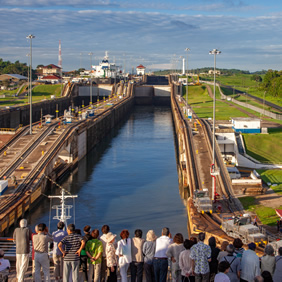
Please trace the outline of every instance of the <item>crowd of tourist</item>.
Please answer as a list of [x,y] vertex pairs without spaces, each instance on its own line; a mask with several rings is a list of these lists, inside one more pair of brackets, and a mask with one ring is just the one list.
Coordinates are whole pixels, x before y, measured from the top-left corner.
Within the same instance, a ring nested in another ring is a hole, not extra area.
[[[20,222],[20,227],[14,230],[14,240],[16,244],[16,261],[17,281],[23,281],[29,262],[29,244],[32,239],[33,278],[35,282],[42,281],[41,270],[44,275],[44,281],[50,281],[50,262],[48,254],[48,245],[53,244],[53,252],[54,274],[56,281],[79,281],[79,272],[81,267],[84,281],[105,282],[116,282],[119,274],[122,282],[128,282],[128,271],[130,271],[131,282],[142,282],[144,272],[146,282],[165,282],[170,275],[173,282],[199,281],[230,282],[249,281],[282,282],[282,247],[278,249],[278,254],[275,258],[273,246],[269,245],[265,246],[265,254],[260,258],[256,253],[256,244],[250,243],[247,250],[243,249],[243,242],[238,238],[231,244],[224,240],[218,248],[215,237],[210,237],[205,245],[205,233],[199,233],[198,238],[193,237],[184,240],[183,235],[177,232],[172,238],[169,228],[163,228],[161,237],[157,237],[153,230],[149,230],[146,235],[146,240],[142,238],[143,234],[142,230],[137,229],[132,237],[127,229],[120,231],[119,238],[111,232],[108,225],[103,225],[101,237],[98,229],[91,230],[89,225],[85,226],[82,235],[80,230],[75,228],[75,224],[69,224],[64,232],[65,225],[60,221],[57,226],[58,230],[50,234],[44,223],[38,224],[33,235],[27,226],[27,222],[24,218]],[[0,266],[4,253],[0,249]]]

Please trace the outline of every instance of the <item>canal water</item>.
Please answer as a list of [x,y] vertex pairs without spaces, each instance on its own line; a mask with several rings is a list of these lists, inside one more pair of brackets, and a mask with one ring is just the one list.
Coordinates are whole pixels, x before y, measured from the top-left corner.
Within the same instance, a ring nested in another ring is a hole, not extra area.
[[[144,236],[149,229],[155,230],[156,234],[160,235],[162,227],[169,227],[173,236],[180,231],[187,239],[187,215],[185,206],[179,192],[173,122],[170,107],[137,106],[126,121],[121,124],[81,161],[79,163],[78,167],[61,185],[73,194],[79,195],[74,204],[75,218],[76,227],[81,229],[88,224],[93,228],[101,229],[102,224],[108,224],[112,232],[119,234],[122,229],[128,229],[132,237],[136,228],[143,230]],[[33,229],[36,223],[44,222],[51,227],[51,231],[55,231],[58,220],[51,219],[49,224],[50,212],[50,200],[46,197],[38,207],[28,214],[28,220]],[[51,217],[55,216],[55,210],[51,210]],[[58,187],[52,193],[59,193]],[[52,205],[60,203],[53,200]],[[72,199],[67,203],[73,205]],[[73,217],[68,223],[74,222]]]

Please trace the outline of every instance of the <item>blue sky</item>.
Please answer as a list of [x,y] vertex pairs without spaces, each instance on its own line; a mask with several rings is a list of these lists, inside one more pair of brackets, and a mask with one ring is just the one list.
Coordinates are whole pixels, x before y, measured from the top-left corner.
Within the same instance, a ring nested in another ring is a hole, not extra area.
[[25,38],[29,34],[33,34],[37,37],[33,41],[33,66],[40,64],[58,64],[58,49],[59,39],[62,43],[62,51],[63,69],[67,71],[81,67],[89,68],[90,64],[89,52],[93,52],[93,63],[97,64],[103,57],[105,50],[109,52],[110,60],[126,66],[127,71],[141,63],[149,69],[181,68],[181,56],[187,56],[185,48],[190,48],[189,57],[189,68],[208,67],[213,66],[213,58],[208,52],[216,47],[223,52],[217,57],[217,68],[234,68],[252,71],[267,69],[282,70],[282,1],[278,0],[192,0],[155,0],[145,0],[141,1],[131,0],[73,0],[69,1],[55,0],[0,0],[0,57],[5,60],[27,62],[30,42]]

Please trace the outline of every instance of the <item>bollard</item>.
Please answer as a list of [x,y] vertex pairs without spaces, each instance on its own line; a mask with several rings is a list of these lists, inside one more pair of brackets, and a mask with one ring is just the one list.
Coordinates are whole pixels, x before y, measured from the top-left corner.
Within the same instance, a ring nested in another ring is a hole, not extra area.
[[42,151],[42,157],[44,155],[44,151]]
[[6,156],[6,151],[4,151],[4,156]]

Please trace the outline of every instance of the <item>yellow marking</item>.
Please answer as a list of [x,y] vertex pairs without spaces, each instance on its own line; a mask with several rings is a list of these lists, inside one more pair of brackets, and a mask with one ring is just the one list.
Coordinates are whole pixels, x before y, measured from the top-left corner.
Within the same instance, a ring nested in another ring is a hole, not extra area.
[[28,174],[29,173],[23,173],[21,176],[21,178],[26,178]]

